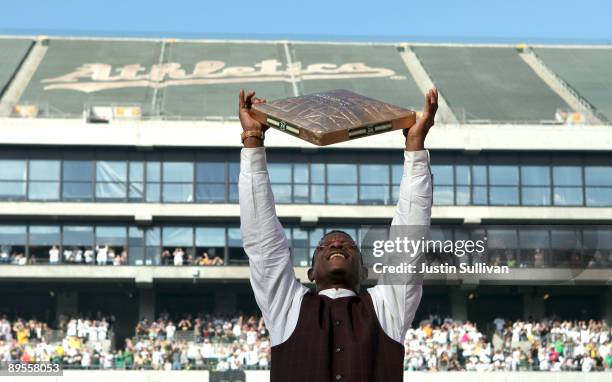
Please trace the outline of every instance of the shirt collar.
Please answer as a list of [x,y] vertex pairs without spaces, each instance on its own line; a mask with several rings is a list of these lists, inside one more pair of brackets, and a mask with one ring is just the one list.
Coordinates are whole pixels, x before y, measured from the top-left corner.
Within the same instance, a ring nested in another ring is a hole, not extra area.
[[333,299],[345,297],[351,297],[356,296],[355,292],[351,290],[340,288],[330,288],[328,289],[322,290],[317,293]]

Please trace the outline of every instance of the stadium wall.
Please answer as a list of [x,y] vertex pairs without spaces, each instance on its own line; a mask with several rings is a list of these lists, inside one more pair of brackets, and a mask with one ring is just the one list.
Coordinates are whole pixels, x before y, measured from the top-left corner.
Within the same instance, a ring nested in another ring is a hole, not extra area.
[[[479,382],[483,380],[490,382],[593,382],[610,380],[609,373],[597,373],[565,372],[559,373],[547,372],[436,372],[406,372],[403,380],[412,380],[424,382],[446,382],[452,379],[455,382]],[[81,382],[85,380],[89,382],[104,382],[108,381],[119,382],[164,382],[168,381],[179,382],[206,382],[211,381],[209,371],[128,371],[107,370],[103,371],[64,371],[63,377],[46,377],[36,376],[19,378],[19,382]],[[246,382],[269,382],[269,371],[245,371]],[[1,376],[0,380],[4,380]]]

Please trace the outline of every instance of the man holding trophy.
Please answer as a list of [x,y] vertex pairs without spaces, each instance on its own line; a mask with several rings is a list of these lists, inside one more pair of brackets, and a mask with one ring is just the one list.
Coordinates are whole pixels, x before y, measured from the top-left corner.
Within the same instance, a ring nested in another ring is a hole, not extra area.
[[[254,105],[263,106],[267,101],[255,97],[255,93],[241,91],[239,97],[239,117],[243,129],[239,191],[242,241],[249,259],[251,285],[269,331],[272,348],[271,381],[379,381],[390,382],[403,380],[404,337],[413,319],[421,298],[422,290],[421,283],[399,283],[395,285],[377,285],[361,293],[360,284],[368,277],[357,244],[349,235],[341,231],[331,231],[322,237],[313,255],[308,277],[316,286],[315,292],[301,284],[295,277],[288,242],[276,214],[274,200],[267,170],[264,140],[268,124],[257,116]],[[405,129],[404,172],[400,187],[400,193],[392,225],[430,226],[432,201],[432,181],[428,152],[424,148],[426,136],[433,125],[437,107],[438,91],[433,89],[426,93],[424,113],[409,129]]]

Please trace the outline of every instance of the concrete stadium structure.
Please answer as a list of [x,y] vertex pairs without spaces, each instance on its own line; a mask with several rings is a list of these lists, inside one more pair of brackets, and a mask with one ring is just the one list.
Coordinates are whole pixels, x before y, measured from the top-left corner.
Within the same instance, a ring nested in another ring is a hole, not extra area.
[[[257,309],[248,284],[248,271],[240,244],[236,181],[240,146],[235,96],[240,88],[256,89],[260,96],[272,99],[343,87],[420,111],[425,90],[435,84],[441,92],[439,119],[428,140],[434,175],[433,223],[448,238],[485,230],[493,247],[504,260],[516,260],[520,268],[506,278],[478,278],[469,283],[458,280],[430,280],[417,319],[433,314],[488,323],[497,315],[519,318],[550,316],[612,318],[612,91],[612,47],[602,46],[534,46],[427,44],[318,43],[277,41],[202,41],[31,37],[0,37],[0,245],[37,259],[37,265],[0,265],[0,312],[52,318],[64,312],[105,310],[117,316],[117,338],[129,337],[139,316],[152,318],[162,311],[184,312],[202,310],[225,312]],[[291,241],[298,278],[305,281],[309,255],[324,229],[343,228],[359,237],[363,224],[388,224],[393,213],[401,166],[402,133],[390,133],[321,148],[271,130],[265,137],[278,213]],[[118,267],[68,264],[47,265],[50,246],[84,249],[104,245],[127,250],[129,264]],[[196,257],[206,250],[224,258],[226,267],[162,266],[161,251],[181,247]],[[569,271],[573,255],[582,256],[580,272]],[[544,263],[534,264],[533,251],[544,250]]]

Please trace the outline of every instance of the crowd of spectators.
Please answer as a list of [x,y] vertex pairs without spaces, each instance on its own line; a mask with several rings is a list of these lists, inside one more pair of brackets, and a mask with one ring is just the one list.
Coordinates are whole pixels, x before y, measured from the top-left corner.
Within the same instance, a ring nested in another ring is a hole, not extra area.
[[26,265],[27,264],[36,264],[37,262],[36,257],[32,255],[28,257],[24,254],[22,250],[18,249],[13,249],[9,246],[3,245],[0,248],[0,264]]
[[[127,250],[124,246],[119,252],[107,245],[99,245],[94,248],[90,247],[65,247],[61,252],[58,245],[53,245],[48,251],[48,264],[60,264],[111,265],[123,265],[127,263]],[[19,247],[15,249],[5,245],[0,247],[0,264],[10,264],[19,265],[36,264],[40,262],[35,253],[32,253],[27,257]]]
[[[268,369],[270,365],[270,340],[262,318],[255,316],[222,317],[206,314],[188,315],[174,321],[167,312],[154,321],[143,319],[136,325],[133,337],[128,338],[121,349],[111,350],[107,340],[114,321],[114,317],[60,317],[57,329],[61,334],[56,342],[47,340],[48,325],[40,321],[17,319],[10,323],[6,317],[0,318],[0,361],[40,362],[47,361],[62,363],[68,368],[112,368],[170,370],[206,369],[211,370]],[[475,323],[446,319],[433,318],[406,332],[404,370],[412,371],[612,371],[612,331],[605,321],[570,321],[550,320],[528,321],[507,321],[501,318],[495,319],[493,333],[488,336],[479,331]]]
[[255,316],[241,316],[230,318],[201,314],[194,317],[190,315],[176,321],[171,319],[168,314],[162,314],[160,318],[151,322],[145,319],[139,322],[135,330],[136,337],[127,341],[125,349],[134,355],[134,368],[171,369],[211,369],[220,371],[242,369],[268,369],[270,356],[270,344],[267,331],[262,318]]
[[161,265],[167,265],[182,266],[186,265],[205,266],[215,266],[224,265],[224,261],[220,256],[210,256],[206,250],[199,256],[194,258],[194,256],[184,250],[183,248],[177,247],[171,253],[169,249],[164,249],[161,254]]
[[453,370],[484,371],[612,371],[612,329],[603,321],[561,321],[557,320],[519,321],[512,322],[498,318],[494,320],[495,330],[491,337],[484,336],[471,322],[461,322],[447,319],[442,322],[431,320],[423,323],[417,328],[408,330],[405,345],[405,370],[415,370],[448,371]]
[[109,336],[114,320],[113,316],[104,317],[99,313],[92,317],[86,316],[60,316],[56,326],[51,328],[48,324],[35,319],[26,320],[18,318],[11,322],[5,315],[0,320],[0,362],[20,362],[24,363],[37,362],[51,362],[63,364],[67,367],[73,366],[82,367],[86,365],[87,358],[96,357],[104,357],[111,354]]
[[518,251],[511,249],[488,249],[487,253],[489,258],[488,265],[503,265],[512,268],[534,268],[567,267],[575,269],[594,268],[602,268],[612,266],[612,251],[598,250],[587,254],[576,251],[566,251],[554,253],[537,248],[533,250],[525,250]]
[[[101,245],[94,248],[88,248],[82,249],[78,247],[64,248],[62,252],[62,262],[70,264],[103,265],[123,265],[127,263],[127,249],[124,247],[121,252],[117,252],[112,248],[107,245]],[[49,251],[49,264],[55,264],[59,263],[59,249],[57,246],[53,246]]]

